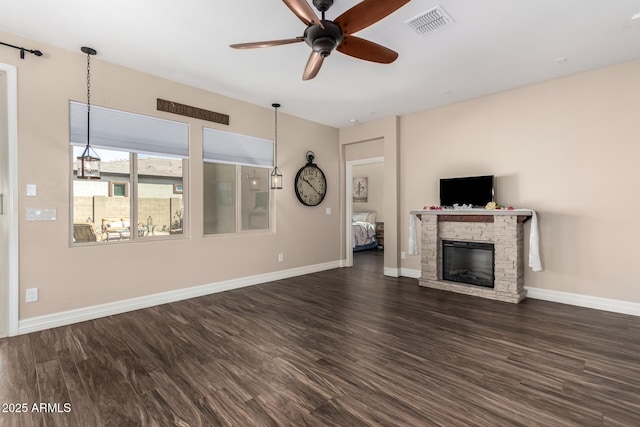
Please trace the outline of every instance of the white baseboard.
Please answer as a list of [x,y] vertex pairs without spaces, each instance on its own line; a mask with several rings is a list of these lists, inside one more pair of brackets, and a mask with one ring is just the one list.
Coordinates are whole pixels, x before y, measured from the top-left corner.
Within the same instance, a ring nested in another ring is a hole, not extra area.
[[327,270],[341,267],[341,261],[334,261],[325,263],[251,276],[166,292],[93,306],[56,313],[20,320],[18,326],[18,334],[24,334],[67,325],[159,305],[249,286]]
[[417,269],[401,268],[401,276],[410,278],[419,279],[421,278],[421,270]]
[[[527,291],[527,298],[537,299],[577,306],[637,316],[640,316],[640,303],[631,302],[577,294],[532,287],[524,287]],[[421,270],[405,268],[401,268],[401,276],[411,278],[420,279],[421,275]]]
[[[624,301],[584,295],[543,289],[532,287],[524,287],[527,291],[527,298],[537,299],[577,306],[637,316],[640,316],[640,303],[636,303]],[[405,268],[401,268],[401,276],[411,278],[420,279],[421,275],[421,270]]]
[[[344,267],[344,260],[336,261],[285,270],[219,282],[119,301],[20,320],[18,326],[18,334],[24,334],[85,321],[187,299],[240,288],[332,269]],[[527,297],[531,298],[632,315],[640,316],[640,303],[636,303],[549,290],[538,288],[526,287]],[[384,268],[384,275],[392,277],[402,277],[420,278],[421,270],[402,268]]]
[[397,268],[390,268],[384,267],[383,273],[385,276],[394,277],[398,277],[400,276],[399,269]]
[[527,298],[538,299],[589,308],[631,315],[640,316],[640,303],[636,303],[618,300],[590,296],[530,287],[524,287],[527,291]]

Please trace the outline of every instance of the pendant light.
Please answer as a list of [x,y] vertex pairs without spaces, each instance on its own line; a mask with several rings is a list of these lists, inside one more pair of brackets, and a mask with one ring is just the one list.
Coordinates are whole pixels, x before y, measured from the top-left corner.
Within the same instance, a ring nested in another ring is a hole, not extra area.
[[274,150],[274,168],[270,176],[270,189],[283,189],[283,177],[277,166],[277,113],[281,104],[275,103],[271,105],[275,110],[275,127]]
[[100,162],[101,160],[94,150],[90,147],[90,58],[92,55],[96,55],[97,51],[89,47],[82,47],[81,51],[87,55],[87,142],[86,147],[81,156],[77,158],[78,164],[77,179],[95,180],[100,179]]

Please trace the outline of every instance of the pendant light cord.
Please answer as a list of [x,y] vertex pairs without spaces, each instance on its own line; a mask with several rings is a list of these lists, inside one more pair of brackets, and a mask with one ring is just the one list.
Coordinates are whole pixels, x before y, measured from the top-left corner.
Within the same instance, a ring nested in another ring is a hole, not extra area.
[[278,136],[277,138],[278,132],[278,109],[279,105],[278,104],[274,104],[275,112],[275,137],[274,152],[275,150],[274,157],[274,164],[277,169],[277,146]]
[[87,148],[91,147],[90,146],[90,59],[91,55],[87,52]]
[[278,109],[281,105],[278,103],[273,103],[272,106],[275,110],[275,125],[274,146],[274,171],[277,170],[277,154],[278,124]]

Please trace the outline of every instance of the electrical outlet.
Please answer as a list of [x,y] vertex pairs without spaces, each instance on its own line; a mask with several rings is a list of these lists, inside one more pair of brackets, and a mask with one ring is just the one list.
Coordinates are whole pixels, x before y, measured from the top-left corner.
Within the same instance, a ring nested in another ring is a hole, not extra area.
[[284,257],[283,253],[279,253],[278,256],[278,262],[280,262],[280,263],[284,261]]
[[30,288],[26,289],[26,302],[28,303],[33,302],[37,302],[38,300],[38,288]]
[[328,207],[326,209],[326,215],[331,215],[332,210],[330,209],[332,208]]
[[406,259],[406,253],[405,251],[401,251],[401,259]]

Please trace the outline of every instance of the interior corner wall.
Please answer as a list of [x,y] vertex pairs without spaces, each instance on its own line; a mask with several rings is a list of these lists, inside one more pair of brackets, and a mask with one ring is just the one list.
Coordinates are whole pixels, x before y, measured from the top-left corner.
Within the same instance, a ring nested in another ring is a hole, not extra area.
[[[496,199],[502,205],[535,209],[538,214],[543,271],[534,273],[526,267],[525,283],[528,287],[638,303],[640,299],[640,271],[636,268],[640,231],[636,217],[640,207],[637,187],[640,180],[638,130],[638,115],[640,111],[640,61],[634,61],[401,117],[401,206],[400,210],[402,251],[407,249],[409,211],[439,203],[439,178],[447,177],[494,174],[496,178]],[[404,259],[403,268],[420,270],[420,256]],[[529,221],[525,227],[528,236],[530,225]]]
[[[20,295],[28,288],[39,287],[39,302],[26,304],[21,296],[20,320],[230,280],[329,263],[340,263],[340,216],[325,214],[325,207],[333,207],[336,213],[341,205],[339,179],[340,150],[338,129],[301,119],[283,112],[278,117],[278,165],[284,176],[284,189],[274,192],[276,229],[272,232],[257,232],[205,237],[203,231],[203,193],[202,126],[209,127],[266,139],[274,139],[274,112],[270,106],[258,106],[101,61],[100,52],[92,60],[92,103],[110,108],[189,123],[189,157],[187,219],[190,229],[182,238],[123,242],[76,247],[70,245],[71,235],[70,200],[71,158],[69,142],[69,101],[86,101],[86,56],[80,52],[70,52],[0,31],[1,40],[16,45],[37,46],[46,54],[41,57],[28,56],[22,61],[13,49],[0,49],[0,62],[15,65],[18,71],[18,188],[24,189],[27,183],[37,185],[37,197],[28,197],[21,191],[18,198],[20,243],[19,249]],[[329,178],[327,196],[320,206],[311,209],[299,203],[292,188],[296,171],[306,163],[305,154],[308,149],[314,151],[317,163]],[[155,110],[157,97],[228,114],[231,120],[228,126]],[[53,221],[25,221],[26,208],[55,209],[57,219]],[[284,253],[284,262],[278,262],[278,253]]]

